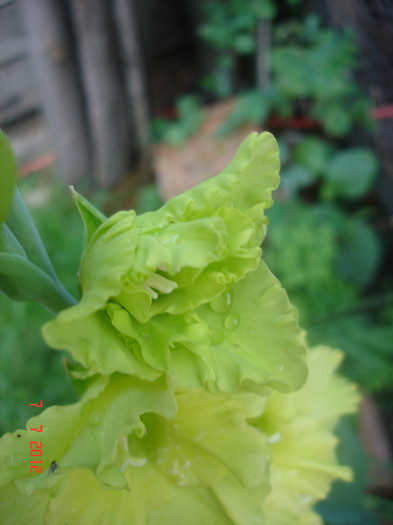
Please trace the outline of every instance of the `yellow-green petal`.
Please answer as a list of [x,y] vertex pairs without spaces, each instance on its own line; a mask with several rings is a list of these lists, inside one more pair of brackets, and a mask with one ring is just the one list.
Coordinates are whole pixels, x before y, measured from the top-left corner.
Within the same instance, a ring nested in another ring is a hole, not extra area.
[[[261,251],[260,245],[266,233],[267,219],[263,211],[272,204],[271,194],[278,184],[279,159],[277,143],[270,133],[251,134],[244,142],[230,164],[222,173],[170,201],[159,210],[138,216],[133,212],[120,212],[101,223],[102,217],[94,223],[89,241],[82,259],[80,277],[83,296],[79,304],[61,312],[55,320],[44,326],[43,333],[46,342],[55,349],[68,349],[76,361],[93,372],[107,375],[116,371],[152,381],[164,373],[174,378],[178,386],[190,388],[208,387],[212,390],[232,391],[248,378],[289,390],[303,384],[304,372],[299,344],[300,330],[289,330],[293,338],[293,353],[284,360],[283,349],[276,354],[283,360],[277,365],[287,367],[283,374],[270,370],[273,360],[268,354],[277,352],[279,344],[270,349],[266,347],[257,360],[255,337],[248,336],[238,354],[230,333],[227,350],[228,364],[222,362],[217,345],[218,329],[210,330],[209,317],[203,319],[197,310],[226,300],[233,286],[253,276],[258,279]],[[283,312],[283,325],[266,323],[263,339],[272,340],[281,329],[285,332],[288,322]],[[260,304],[252,291],[255,303]],[[260,318],[253,316],[257,324]]]
[[296,309],[290,304],[287,294],[262,260],[257,270],[248,274],[244,279],[235,284],[219,299],[199,308],[197,312],[210,328],[211,334],[211,342],[205,359],[215,372],[215,381],[209,387],[222,391],[231,391],[237,388],[245,381],[249,380],[258,385],[268,385],[283,391],[291,391],[299,388],[305,383],[307,371],[305,360],[306,352],[303,332],[299,329]]
[[[269,454],[266,437],[249,423],[247,419],[261,414],[265,404],[262,397],[254,394],[240,394],[226,397],[213,395],[201,390],[178,392],[176,396],[177,414],[172,413],[172,407],[160,384],[142,383],[125,376],[116,376],[93,383],[80,403],[66,407],[52,407],[28,424],[43,424],[42,440],[44,453],[44,474],[27,476],[29,457],[28,435],[22,431],[4,436],[0,441],[1,476],[0,481],[0,509],[4,510],[3,519],[21,523],[29,511],[36,505],[33,524],[59,525],[63,523],[109,525],[160,525],[214,523],[218,525],[259,525],[264,523],[261,503],[268,491],[267,469]],[[49,463],[55,459],[58,466],[52,470]]]
[[263,505],[266,518],[266,525],[318,525],[322,522],[319,517],[312,509],[314,503],[326,496],[334,479],[351,480],[350,468],[339,465],[335,453],[337,439],[332,431],[342,415],[356,411],[359,399],[356,386],[338,375],[336,370],[343,357],[341,352],[320,345],[309,352],[309,379],[300,391],[285,395],[273,391],[267,402],[264,415],[258,419],[256,426],[267,436],[271,446],[272,461],[270,473],[271,491]]

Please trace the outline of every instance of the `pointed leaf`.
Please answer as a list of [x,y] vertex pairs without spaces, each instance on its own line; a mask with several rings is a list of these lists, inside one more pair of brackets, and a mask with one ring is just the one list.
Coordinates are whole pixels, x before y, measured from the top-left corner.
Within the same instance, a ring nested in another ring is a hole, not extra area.
[[11,207],[14,190],[17,178],[18,170],[17,163],[8,139],[4,133],[0,130],[0,227],[6,218]]
[[40,236],[28,211],[17,188],[15,188],[13,199],[10,211],[6,219],[6,223],[23,248],[29,260],[44,271],[46,273],[51,276],[54,281],[58,280],[57,276],[45,248]]
[[70,303],[63,298],[61,291],[51,277],[25,257],[21,255],[6,253],[0,253],[0,290],[11,299],[18,301],[33,301],[39,303],[53,311],[57,312],[62,309],[68,307]]
[[85,242],[87,245],[92,236],[98,227],[106,220],[106,216],[101,212],[91,203],[84,197],[75,190],[74,190],[73,186],[70,186],[70,191],[73,198],[77,206],[85,226],[86,232],[86,237]]

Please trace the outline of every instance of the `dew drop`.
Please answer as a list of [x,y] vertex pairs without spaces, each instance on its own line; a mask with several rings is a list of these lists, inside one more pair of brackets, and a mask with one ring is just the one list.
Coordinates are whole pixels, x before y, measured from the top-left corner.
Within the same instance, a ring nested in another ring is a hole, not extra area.
[[271,445],[272,444],[279,442],[282,436],[280,432],[277,432],[268,437],[268,441]]
[[15,467],[19,465],[23,462],[23,458],[22,458],[18,456],[14,457],[14,456],[12,453],[11,455],[6,458],[5,457],[4,464],[7,466],[11,466]]
[[301,494],[300,498],[299,499],[300,503],[305,505],[309,505],[312,501],[312,499],[311,495],[307,494]]
[[228,330],[235,330],[239,323],[239,319],[237,315],[233,314],[231,314],[227,316],[224,321],[224,327]]
[[100,424],[103,420],[104,416],[103,412],[100,410],[96,410],[94,411],[93,411],[89,418],[89,423],[92,425],[96,425]]
[[185,477],[183,473],[179,473],[177,479],[177,485],[180,486],[185,486],[186,482],[185,484]]
[[283,372],[285,367],[284,366],[283,364],[280,364],[276,365],[276,370],[279,372]]
[[127,459],[127,463],[133,466],[137,467],[141,467],[145,465],[147,461],[147,458],[141,457],[143,458],[129,456]]
[[252,327],[253,328],[249,328],[248,332],[250,336],[256,336],[258,332],[257,332],[256,328]]
[[205,438],[206,434],[206,431],[203,431],[199,433],[195,436],[194,436],[193,440],[194,442],[198,442]]

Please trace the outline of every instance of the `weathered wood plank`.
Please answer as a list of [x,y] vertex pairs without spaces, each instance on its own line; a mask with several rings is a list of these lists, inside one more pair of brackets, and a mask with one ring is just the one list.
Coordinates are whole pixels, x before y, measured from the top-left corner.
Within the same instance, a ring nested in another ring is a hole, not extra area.
[[67,29],[67,14],[65,10],[66,4],[61,0],[21,0],[16,4],[20,9],[20,13],[25,25],[29,51],[31,55],[36,79],[43,106],[53,137],[60,169],[63,176],[67,182],[73,183],[90,172],[89,151],[86,122],[84,116],[84,106],[78,78],[77,70]]
[[99,184],[107,187],[112,185],[123,177],[130,165],[130,160],[133,147],[133,143],[118,56],[115,47],[115,39],[113,23],[111,15],[111,3],[104,0],[71,0],[71,7],[75,28],[83,86],[86,102],[92,150],[94,176]]
[[142,50],[140,43],[140,38],[137,29],[137,24],[135,7],[132,0],[114,0],[114,10],[116,22],[119,31],[120,53],[125,78],[127,99],[130,119],[133,122],[138,150],[141,161],[140,172],[140,182],[145,182],[152,179],[152,154],[150,141],[149,114],[149,106]]

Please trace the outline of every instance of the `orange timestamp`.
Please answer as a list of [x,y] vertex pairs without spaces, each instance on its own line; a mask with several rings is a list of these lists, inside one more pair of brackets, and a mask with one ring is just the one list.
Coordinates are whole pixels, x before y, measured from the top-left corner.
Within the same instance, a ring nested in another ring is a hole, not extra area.
[[[30,457],[35,458],[41,457],[43,453],[42,448],[42,441],[30,441]],[[35,459],[30,461],[30,473],[33,473],[35,468],[35,473],[42,473],[42,467],[40,464],[44,461],[42,460]],[[40,425],[40,428],[30,428],[31,431],[42,432],[42,425]],[[42,400],[41,399],[40,404],[32,403],[29,406],[42,407]]]

